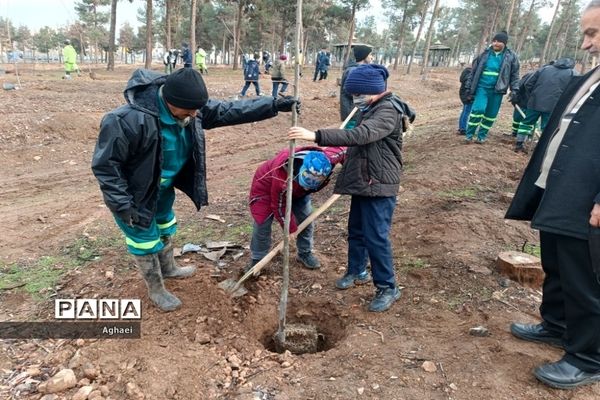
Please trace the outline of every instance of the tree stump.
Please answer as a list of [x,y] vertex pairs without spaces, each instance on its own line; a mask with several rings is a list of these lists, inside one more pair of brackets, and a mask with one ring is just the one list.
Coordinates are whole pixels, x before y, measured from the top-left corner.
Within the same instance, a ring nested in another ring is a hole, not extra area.
[[501,273],[525,286],[526,286],[536,289],[541,289],[545,275],[541,266],[541,261],[539,258],[526,253],[511,251],[507,251],[499,254],[496,263],[498,268]]

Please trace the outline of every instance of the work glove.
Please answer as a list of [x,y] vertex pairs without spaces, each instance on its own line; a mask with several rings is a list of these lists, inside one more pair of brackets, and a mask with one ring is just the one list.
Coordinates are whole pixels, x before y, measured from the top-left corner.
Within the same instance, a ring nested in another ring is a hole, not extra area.
[[297,99],[292,96],[278,96],[274,101],[275,108],[279,112],[291,112],[295,104],[297,114],[301,114],[300,113],[301,100]]
[[132,227],[136,224],[139,223],[139,217],[136,210],[132,207],[131,207],[124,210],[116,212],[117,217],[121,220],[127,225],[131,227]]
[[512,92],[511,93],[509,97],[509,101],[514,107],[514,105],[519,103],[519,97],[516,93]]

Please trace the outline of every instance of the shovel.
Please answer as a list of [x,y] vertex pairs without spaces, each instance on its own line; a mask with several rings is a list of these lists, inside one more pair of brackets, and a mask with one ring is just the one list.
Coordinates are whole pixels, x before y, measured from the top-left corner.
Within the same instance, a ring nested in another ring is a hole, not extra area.
[[[247,280],[251,276],[256,275],[280,252],[283,248],[284,242],[282,241],[272,250],[256,264],[250,269],[237,281],[230,279],[220,282],[218,286],[235,297],[240,297],[247,293],[247,289],[242,286],[243,282]],[[340,195],[334,194],[322,205],[310,215],[298,226],[297,230],[294,234],[290,235],[290,239],[294,238],[321,214],[331,206],[335,201],[339,199]],[[356,106],[340,126],[340,129],[343,129],[358,110]]]
[[[247,293],[247,290],[242,285],[248,278],[259,273],[283,248],[284,243],[282,241],[256,264],[250,269],[237,281],[230,279],[221,282],[218,286],[224,290],[231,293],[232,297],[240,297]],[[301,232],[320,215],[331,206],[334,202],[340,198],[340,195],[334,194],[317,209],[312,213],[298,226],[297,231],[290,235],[290,239],[294,238]]]

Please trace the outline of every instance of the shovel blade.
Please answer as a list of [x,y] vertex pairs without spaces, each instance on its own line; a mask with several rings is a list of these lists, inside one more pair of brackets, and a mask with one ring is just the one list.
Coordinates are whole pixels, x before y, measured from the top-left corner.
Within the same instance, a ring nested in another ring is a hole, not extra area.
[[237,281],[230,279],[226,279],[217,285],[226,292],[227,292],[233,297],[240,297],[244,295],[248,292],[246,288],[242,285],[238,285]]

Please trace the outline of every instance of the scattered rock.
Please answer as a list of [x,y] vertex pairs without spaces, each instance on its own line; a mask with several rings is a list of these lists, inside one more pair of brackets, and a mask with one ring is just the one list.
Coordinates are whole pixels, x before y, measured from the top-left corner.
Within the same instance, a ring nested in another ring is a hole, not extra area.
[[318,283],[316,283],[311,286],[311,289],[316,290],[322,290],[322,285]]
[[63,391],[71,388],[77,386],[77,380],[75,375],[72,369],[63,369],[53,376],[53,377],[46,381],[41,383],[38,387],[38,391],[41,393],[54,393]]
[[478,327],[474,327],[469,330],[469,334],[473,336],[484,337],[489,336],[490,334],[489,330],[486,327],[482,326],[476,326]]
[[430,361],[424,361],[421,367],[423,370],[429,373],[433,373],[437,371],[437,367],[434,362]]
[[80,338],[75,341],[75,345],[78,347],[81,347],[85,345],[85,340]]
[[449,386],[451,389],[455,391],[459,389],[458,388],[456,384],[452,383]]
[[288,362],[290,361],[285,361],[280,364],[282,368],[288,368],[292,366],[292,363]]
[[197,332],[195,337],[195,341],[200,344],[205,345],[203,344],[208,344],[211,342],[211,338],[209,334],[202,332]]
[[98,376],[98,371],[94,365],[88,362],[83,365],[83,373],[85,377],[91,380],[95,380]]
[[378,391],[380,389],[380,385],[375,383],[376,384],[372,384],[371,387],[374,391]]
[[112,271],[106,271],[105,274],[105,278],[108,280],[112,280],[114,277],[114,272]]
[[241,366],[242,362],[235,354],[228,356],[227,361],[229,362],[231,369],[239,370]]
[[87,400],[89,395],[93,390],[93,386],[83,386],[78,390],[72,398],[72,400]]
[[93,390],[88,396],[87,400],[99,400],[103,398],[102,392],[99,390]]
[[363,394],[365,389],[363,388],[365,387],[360,387],[358,389],[357,387],[357,392],[360,396],[361,395]]
[[104,397],[108,396],[108,395],[110,391],[108,386],[104,385],[103,385],[99,387],[99,389],[101,393]]
[[52,394],[47,394],[40,398],[40,400],[58,400],[58,397],[56,395]]
[[132,382],[128,382],[126,385],[126,393],[130,398],[139,400],[143,400],[145,397],[136,383]]
[[484,266],[473,265],[469,267],[469,272],[485,275],[491,275],[492,273],[492,271],[488,268]]
[[90,385],[91,381],[87,378],[81,378],[83,379],[79,380],[78,385],[79,386],[81,387]]

